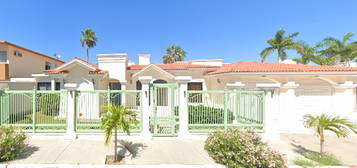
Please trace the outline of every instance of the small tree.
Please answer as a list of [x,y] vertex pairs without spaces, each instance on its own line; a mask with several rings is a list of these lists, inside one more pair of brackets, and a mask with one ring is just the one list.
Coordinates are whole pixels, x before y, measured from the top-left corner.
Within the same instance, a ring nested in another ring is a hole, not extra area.
[[306,127],[309,128],[313,128],[315,132],[320,138],[320,156],[321,158],[324,154],[325,130],[326,131],[330,131],[334,133],[339,137],[347,137],[349,133],[349,130],[354,131],[352,132],[357,133],[357,126],[351,122],[347,119],[341,118],[338,116],[334,117],[324,114],[317,116],[313,116],[309,114],[304,116],[304,122]]
[[105,112],[102,118],[102,128],[105,132],[106,139],[104,143],[109,144],[112,135],[114,130],[114,161],[118,161],[117,150],[117,133],[118,129],[123,129],[121,130],[129,135],[130,135],[130,128],[131,124],[136,124],[139,122],[136,118],[136,113],[133,111],[129,109],[124,106],[119,106],[111,105],[107,107],[106,108]]

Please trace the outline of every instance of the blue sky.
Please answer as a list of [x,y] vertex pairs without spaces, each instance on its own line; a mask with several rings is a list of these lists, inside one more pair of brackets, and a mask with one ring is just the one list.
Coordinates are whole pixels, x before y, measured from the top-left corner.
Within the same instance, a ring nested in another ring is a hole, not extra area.
[[[172,44],[177,44],[183,47],[188,53],[187,60],[196,59],[208,59],[221,58],[226,62],[249,61],[260,61],[260,53],[263,48],[267,47],[266,40],[272,37],[279,28],[284,28],[288,33],[299,32],[298,40],[303,40],[313,44],[329,36],[341,38],[346,32],[357,32],[357,1],[337,0],[244,0],[154,0],[100,1],[88,0],[84,1],[24,0],[1,0],[0,40],[5,40],[48,55],[59,53],[66,62],[75,57],[85,58],[85,50],[81,45],[79,40],[81,36],[80,30],[91,28],[95,31],[99,39],[97,46],[90,51],[92,64],[97,62],[95,54],[104,53],[128,53],[131,60],[137,62],[136,54],[145,53],[152,54],[152,62],[160,63],[167,47]],[[268,61],[276,61],[276,54],[269,56]],[[289,52],[290,59],[298,55],[293,52]]]

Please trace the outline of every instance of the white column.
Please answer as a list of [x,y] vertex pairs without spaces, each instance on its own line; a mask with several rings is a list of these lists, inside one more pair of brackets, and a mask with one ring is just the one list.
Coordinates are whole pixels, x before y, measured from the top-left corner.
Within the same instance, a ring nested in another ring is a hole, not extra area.
[[187,83],[192,80],[192,77],[190,76],[178,76],[180,77],[175,77],[175,79],[179,84],[179,124],[180,122],[178,136],[180,138],[190,138],[190,134],[188,130],[188,121],[189,123],[188,114],[188,104],[187,100],[188,92],[187,94],[188,87]]
[[[121,101],[122,105],[126,105],[126,94],[121,94]],[[126,87],[127,81],[122,81],[120,82],[121,86],[121,90],[126,90]]]
[[332,101],[333,105],[333,111],[329,111],[335,116],[340,116],[348,119],[356,123],[357,119],[355,109],[355,102],[356,100],[354,94],[354,89],[357,85],[355,84],[351,81],[346,81],[345,83],[334,86],[334,92]]
[[139,79],[142,85],[142,124],[142,128],[141,137],[145,139],[151,139],[152,137],[152,135],[150,131],[150,124],[149,126],[150,116],[151,110],[149,106],[149,85],[152,78],[151,76],[140,76]]
[[276,96],[274,96],[274,90],[278,90],[273,88],[272,88],[266,90],[265,107],[265,126],[263,135],[263,139],[264,139],[270,142],[274,142],[280,140],[280,136],[278,132],[278,125],[277,121],[278,115],[277,115],[279,110],[278,108],[278,104]]
[[55,79],[53,77],[51,80],[51,90],[54,91],[55,89]]
[[73,140],[77,138],[77,136],[75,130],[75,121],[76,123],[75,116],[76,118],[75,111],[75,88],[77,87],[76,84],[72,83],[67,83],[69,84],[65,84],[65,88],[68,89],[68,93],[67,104],[68,108],[67,113],[67,127],[66,132],[64,136],[64,139],[69,140]]

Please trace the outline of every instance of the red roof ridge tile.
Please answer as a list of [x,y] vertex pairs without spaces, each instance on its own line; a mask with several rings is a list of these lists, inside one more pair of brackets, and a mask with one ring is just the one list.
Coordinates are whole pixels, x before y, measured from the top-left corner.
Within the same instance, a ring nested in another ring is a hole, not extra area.
[[240,61],[242,62],[238,62],[230,64],[226,64],[220,68],[215,71],[208,73],[209,75],[216,74],[226,73],[237,72],[319,72],[326,71],[324,72],[333,71],[357,71],[357,67],[349,67],[337,66],[315,65],[294,64],[276,63],[259,62],[253,61]]
[[79,61],[92,68],[96,70],[92,71],[90,71],[89,74],[104,74],[108,72],[109,71],[105,71],[98,68],[98,66],[91,63],[80,58],[76,57],[75,58],[56,68],[48,70],[44,70],[43,72],[47,72],[51,74],[61,74],[62,72],[67,73],[67,71],[60,71],[58,70],[59,68],[68,64],[74,61],[75,60]]

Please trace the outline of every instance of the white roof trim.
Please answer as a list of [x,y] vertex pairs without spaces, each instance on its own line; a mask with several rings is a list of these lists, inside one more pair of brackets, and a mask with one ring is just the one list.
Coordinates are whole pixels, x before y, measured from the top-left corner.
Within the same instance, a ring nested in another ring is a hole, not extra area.
[[76,59],[73,60],[62,65],[56,68],[55,69],[59,71],[62,71],[67,69],[75,65],[76,64],[78,64],[85,68],[90,69],[92,71],[96,70],[96,69]]
[[144,68],[138,72],[133,75],[133,77],[135,77],[139,75],[141,73],[146,71],[151,68],[152,68],[166,75],[167,76],[171,77],[169,78],[174,78],[175,76],[170,73],[169,73],[161,68],[153,64],[150,64],[150,65]]
[[32,77],[48,77],[50,75],[43,73],[41,74],[32,74]]
[[256,84],[256,87],[259,88],[280,88],[281,85],[280,84],[272,83],[260,83]]
[[34,78],[10,78],[10,82],[25,83],[32,83],[36,82],[36,79]]

